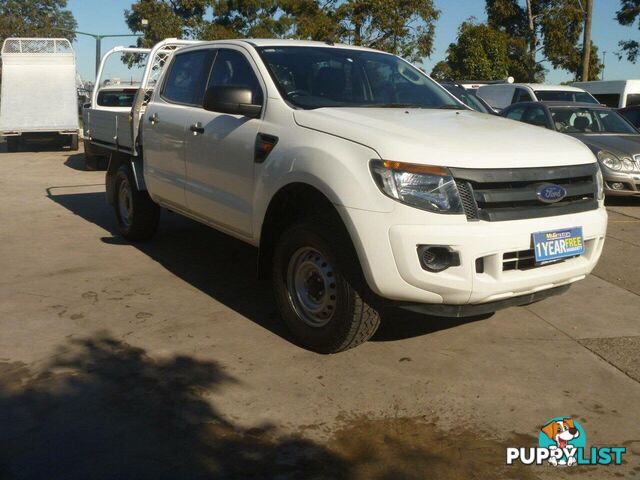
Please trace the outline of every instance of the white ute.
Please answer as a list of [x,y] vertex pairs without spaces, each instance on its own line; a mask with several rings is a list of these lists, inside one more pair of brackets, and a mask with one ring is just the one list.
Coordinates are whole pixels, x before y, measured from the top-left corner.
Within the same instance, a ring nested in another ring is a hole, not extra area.
[[107,194],[123,236],[135,241],[151,238],[156,229],[161,206],[206,224],[259,248],[260,271],[270,273],[280,314],[299,344],[321,353],[339,352],[365,342],[378,328],[381,308],[395,306],[438,316],[467,316],[490,313],[505,307],[528,304],[562,292],[592,271],[601,253],[608,219],[603,204],[602,179],[595,157],[581,142],[555,132],[471,111],[411,64],[393,55],[369,49],[307,41],[249,40],[204,42],[176,50],[153,92],[140,123],[136,155],[112,155],[107,174]]

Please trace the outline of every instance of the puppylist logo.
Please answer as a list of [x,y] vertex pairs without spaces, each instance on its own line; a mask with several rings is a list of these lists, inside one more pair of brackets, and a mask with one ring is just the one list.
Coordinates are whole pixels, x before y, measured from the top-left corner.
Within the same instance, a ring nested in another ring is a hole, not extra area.
[[538,438],[538,447],[507,447],[506,460],[507,465],[512,465],[517,462],[527,465],[541,465],[545,463],[555,466],[598,465],[620,465],[622,461],[622,455],[626,453],[626,447],[593,447],[586,449],[586,435],[580,424],[571,418],[563,417],[555,417],[542,426]]

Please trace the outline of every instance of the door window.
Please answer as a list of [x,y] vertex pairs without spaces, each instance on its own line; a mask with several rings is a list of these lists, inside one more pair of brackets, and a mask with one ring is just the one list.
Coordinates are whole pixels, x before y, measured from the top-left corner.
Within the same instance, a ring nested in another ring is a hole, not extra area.
[[546,114],[544,108],[537,106],[528,107],[524,116],[523,121],[532,125],[544,127],[547,127],[548,123]]
[[516,88],[512,102],[513,103],[515,103],[533,101],[532,97],[528,91],[522,88]]
[[507,112],[506,117],[507,118],[518,121],[522,121],[524,112],[526,108],[525,106],[518,106],[520,107],[515,107],[511,109]]
[[172,63],[166,80],[163,88],[162,97],[171,102],[192,105],[202,105],[200,100],[203,96],[204,86],[210,63],[211,50],[196,50],[176,54]]
[[221,49],[217,53],[207,87],[208,88],[220,86],[231,86],[249,88],[252,92],[253,104],[263,104],[263,92],[258,80],[249,62],[241,52],[235,50]]

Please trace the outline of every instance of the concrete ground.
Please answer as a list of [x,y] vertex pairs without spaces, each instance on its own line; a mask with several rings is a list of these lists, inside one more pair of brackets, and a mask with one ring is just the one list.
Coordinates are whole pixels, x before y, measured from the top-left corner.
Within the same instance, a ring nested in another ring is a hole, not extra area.
[[584,426],[588,445],[626,446],[623,466],[573,468],[575,477],[599,479],[640,476],[640,199],[611,202],[609,233],[603,257],[595,273],[565,294],[528,307],[508,309],[481,321],[454,321],[387,311],[384,325],[370,343],[334,356],[319,356],[294,346],[278,320],[268,285],[255,280],[256,251],[208,228],[164,211],[158,236],[148,244],[130,245],[115,234],[114,218],[104,199],[104,172],[85,172],[82,153],[48,150],[8,154],[1,145],[0,164],[0,479],[284,478],[556,478],[559,472],[548,466],[505,467],[506,446],[535,447],[540,427],[553,416],[572,416]]

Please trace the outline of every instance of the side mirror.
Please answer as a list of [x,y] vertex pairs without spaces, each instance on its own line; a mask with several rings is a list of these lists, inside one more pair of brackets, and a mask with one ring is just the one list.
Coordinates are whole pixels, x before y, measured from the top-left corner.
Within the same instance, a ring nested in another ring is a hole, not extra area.
[[251,89],[245,87],[233,86],[216,86],[208,89],[205,93],[203,104],[204,110],[237,115],[243,115],[252,118],[256,118],[260,116],[262,109],[262,105],[253,103],[253,94]]
[[92,108],[91,107],[91,103],[84,103],[82,107],[84,109]]

